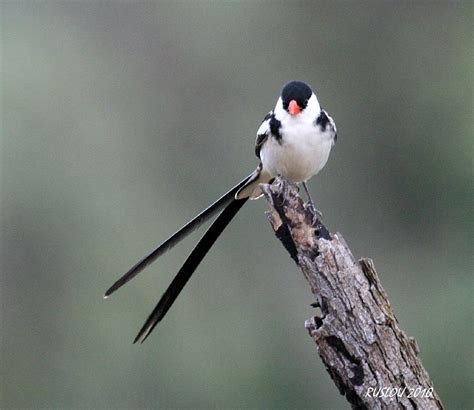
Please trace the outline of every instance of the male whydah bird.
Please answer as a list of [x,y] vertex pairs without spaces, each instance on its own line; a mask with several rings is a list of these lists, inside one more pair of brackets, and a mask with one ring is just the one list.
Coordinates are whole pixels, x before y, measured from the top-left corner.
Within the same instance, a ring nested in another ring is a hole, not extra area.
[[107,290],[104,297],[108,297],[180,241],[220,211],[222,211],[197,244],[140,330],[134,341],[144,341],[163,318],[205,255],[228,224],[248,199],[256,199],[263,194],[258,184],[274,182],[275,177],[280,176],[294,183],[302,183],[308,196],[311,206],[315,209],[305,182],[316,174],[325,166],[331,149],[337,138],[335,122],[321,107],[315,94],[306,83],[299,81],[291,81],[283,87],[274,109],[266,115],[257,132],[255,152],[260,161],[256,170],[195,217],[129,270]]

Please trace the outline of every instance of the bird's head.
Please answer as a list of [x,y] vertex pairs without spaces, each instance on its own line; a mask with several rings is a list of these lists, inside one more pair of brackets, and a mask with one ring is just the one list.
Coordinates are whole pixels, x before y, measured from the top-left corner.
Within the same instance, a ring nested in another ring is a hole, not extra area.
[[316,117],[320,111],[319,103],[310,86],[302,81],[289,81],[282,89],[276,108],[278,111],[282,109],[293,117],[297,117],[303,113],[307,113],[312,116]]

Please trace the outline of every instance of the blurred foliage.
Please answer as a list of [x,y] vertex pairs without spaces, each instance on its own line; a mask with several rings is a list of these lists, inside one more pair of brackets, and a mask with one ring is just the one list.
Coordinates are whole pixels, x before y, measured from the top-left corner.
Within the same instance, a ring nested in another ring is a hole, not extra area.
[[342,232],[357,257],[372,256],[403,329],[419,342],[422,359],[448,409],[472,409],[472,232],[473,66],[471,2],[85,2],[13,1],[1,3],[2,118],[1,139],[1,326],[0,407],[112,408],[163,407],[346,408],[346,404],[327,374],[302,323],[311,315],[311,296],[303,278],[272,233],[264,215],[265,201],[253,202],[242,211],[207,257],[165,320],[146,343],[136,347],[130,342],[199,235],[194,235],[105,303],[101,293],[127,268],[256,165],[253,149],[255,131],[264,115],[273,106],[283,82],[301,78],[313,85],[324,108],[336,119],[340,138],[324,171],[311,181],[311,189],[330,229]]

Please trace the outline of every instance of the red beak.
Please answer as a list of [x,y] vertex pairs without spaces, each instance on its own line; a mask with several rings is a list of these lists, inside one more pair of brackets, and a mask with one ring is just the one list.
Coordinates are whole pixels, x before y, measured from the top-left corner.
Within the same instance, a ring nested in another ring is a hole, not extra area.
[[301,111],[301,109],[296,101],[297,100],[291,100],[288,107],[288,111],[291,115],[295,115],[300,113]]

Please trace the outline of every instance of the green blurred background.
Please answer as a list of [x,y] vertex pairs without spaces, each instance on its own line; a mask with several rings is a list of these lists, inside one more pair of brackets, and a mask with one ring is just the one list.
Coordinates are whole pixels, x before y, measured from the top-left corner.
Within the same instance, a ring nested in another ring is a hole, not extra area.
[[342,233],[357,257],[372,256],[403,330],[418,340],[424,364],[447,408],[472,409],[472,241],[473,57],[471,2],[66,2],[11,2],[1,3],[2,86],[1,171],[1,407],[90,408],[136,407],[217,408],[347,408],[347,404],[328,376],[303,325],[312,314],[312,297],[303,277],[274,236],[264,214],[266,202],[257,201],[244,208],[206,258],[162,324],[142,346],[132,345],[132,339],[200,234],[195,234],[109,300],[102,300],[104,290],[143,255],[255,167],[254,136],[262,117],[273,107],[282,84],[291,79],[308,80],[337,124],[340,138],[324,171],[309,183],[329,229]]

